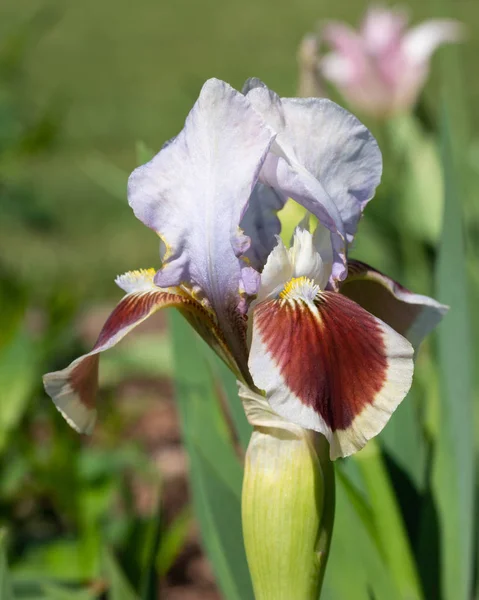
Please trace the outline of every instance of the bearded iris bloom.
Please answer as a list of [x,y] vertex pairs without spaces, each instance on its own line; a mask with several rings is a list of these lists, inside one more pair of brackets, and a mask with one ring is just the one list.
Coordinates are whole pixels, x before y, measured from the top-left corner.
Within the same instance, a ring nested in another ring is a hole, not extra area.
[[[383,428],[393,411],[408,392],[412,380],[414,347],[438,322],[447,308],[427,297],[413,294],[381,273],[360,262],[348,260],[346,255],[363,211],[379,183],[382,167],[380,150],[371,134],[355,117],[331,101],[323,99],[281,99],[258,80],[248,80],[242,94],[220,80],[207,80],[180,134],[165,145],[151,161],[135,170],[129,178],[128,198],[135,215],[160,237],[161,268],[128,272],[115,280],[126,293],[106,322],[92,351],[71,363],[66,369],[44,376],[45,389],[69,424],[80,432],[91,433],[95,423],[99,354],[117,344],[125,335],[159,309],[175,306],[232,370],[243,387],[264,398],[276,415],[298,426],[322,433],[329,441],[331,458],[349,455],[359,449]],[[296,229],[290,249],[279,240],[280,224],[277,214],[289,197],[307,209],[319,223],[313,234],[305,222]]]

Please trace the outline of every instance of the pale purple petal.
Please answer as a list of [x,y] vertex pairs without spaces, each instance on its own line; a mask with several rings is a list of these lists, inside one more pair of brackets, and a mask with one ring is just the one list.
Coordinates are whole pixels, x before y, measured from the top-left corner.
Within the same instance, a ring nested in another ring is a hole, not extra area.
[[381,178],[382,168],[382,156],[375,139],[366,127],[349,112],[327,99],[284,99],[283,103],[287,124],[286,133],[293,143],[297,159],[320,182],[334,202],[340,214],[349,242],[354,237],[361,214],[367,203],[373,196]]
[[206,82],[195,105],[187,118],[183,131],[156,155],[150,162],[134,171],[129,180],[129,201],[137,217],[159,234],[167,248],[163,266],[154,280],[162,288],[186,282],[201,289],[215,312],[226,339],[236,359],[241,360],[236,347],[240,336],[236,330],[236,310],[240,302],[241,261],[237,256],[238,250],[245,247],[243,234],[239,228],[240,221],[266,155],[275,135],[244,96],[222,81],[213,79]]
[[[349,243],[354,236],[362,211],[367,203],[371,199],[380,180],[382,168],[381,154],[375,140],[368,130],[350,113],[327,99],[280,99],[258,81],[255,87],[249,89],[247,97],[278,134],[264,165],[259,179],[303,205],[319,219],[332,233],[333,238],[340,238],[344,233]],[[338,249],[341,245],[333,239],[333,248]],[[275,119],[268,118],[272,111]]]
[[281,232],[281,224],[277,214],[284,206],[285,202],[285,198],[273,189],[259,182],[255,187],[240,225],[244,232],[250,239],[250,245],[244,255],[250,262],[250,263],[257,271],[261,272],[268,256],[276,244],[276,236]]

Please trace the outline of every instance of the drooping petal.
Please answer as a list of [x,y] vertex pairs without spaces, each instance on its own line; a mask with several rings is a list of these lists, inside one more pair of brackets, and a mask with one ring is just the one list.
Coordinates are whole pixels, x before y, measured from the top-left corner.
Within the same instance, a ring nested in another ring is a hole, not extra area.
[[389,325],[396,331],[408,339],[416,349],[420,343],[438,324],[447,312],[449,308],[429,297],[413,293],[385,275],[362,262],[351,259],[348,263],[348,276],[340,288],[341,293],[359,304],[365,309]]
[[278,135],[261,172],[260,180],[285,196],[292,198],[304,206],[312,213],[332,232],[334,249],[339,249],[344,235],[349,243],[354,236],[362,211],[373,195],[380,180],[382,169],[381,153],[372,135],[354,116],[330,100],[314,98],[306,99],[281,99],[258,80],[250,80],[245,87],[247,97]]
[[404,37],[402,41],[402,51],[409,62],[408,69],[427,64],[433,53],[440,45],[447,43],[460,41],[464,36],[464,26],[460,22],[452,20],[429,20],[409,30]]
[[91,433],[96,420],[96,398],[98,382],[99,353],[113,347],[127,334],[159,309],[174,306],[180,308],[184,314],[191,314],[193,319],[199,320],[198,315],[204,320],[208,320],[208,315],[202,307],[188,296],[178,291],[158,288],[152,281],[156,270],[151,269],[127,273],[117,279],[117,284],[128,292],[110,315],[102,329],[92,351],[78,358],[63,370],[46,374],[43,379],[46,392],[53,400],[57,408],[71,426],[81,433]]
[[162,287],[176,286],[183,282],[200,287],[217,316],[219,324],[238,362],[245,363],[245,349],[238,347],[237,308],[241,301],[240,292],[241,268],[244,264],[237,256],[247,245],[247,240],[238,226],[266,155],[275,135],[244,96],[222,81],[213,79],[206,82],[180,134],[162,149],[150,162],[134,171],[129,180],[129,201],[137,217],[161,236],[167,248],[162,269],[156,275],[155,282]]
[[368,440],[380,432],[395,409],[407,393],[411,385],[413,369],[413,349],[409,342],[384,323],[347,298],[334,292],[319,293],[314,302],[308,302],[293,294],[277,299],[267,300],[257,305],[254,312],[253,332],[249,363],[255,385],[264,391],[273,410],[286,419],[303,427],[323,433],[329,441],[331,459],[350,455],[363,447]]

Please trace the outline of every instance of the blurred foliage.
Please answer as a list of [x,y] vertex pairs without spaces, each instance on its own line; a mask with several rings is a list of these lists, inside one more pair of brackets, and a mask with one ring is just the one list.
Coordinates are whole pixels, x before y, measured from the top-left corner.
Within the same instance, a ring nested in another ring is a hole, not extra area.
[[[91,25],[98,57],[109,43],[119,51],[110,58],[118,71],[125,64],[139,91],[119,77],[114,91],[104,68],[91,69],[93,55],[70,49],[66,67],[75,77],[72,95],[80,97],[87,86],[104,111],[68,120],[67,104],[49,78],[47,98],[32,97],[32,56],[45,36],[60,57],[78,20],[78,32],[95,15],[68,13],[66,29],[56,29],[64,16],[58,8],[42,10],[0,38],[0,528],[0,599],[154,600],[158,581],[165,577],[185,543],[192,517],[188,506],[170,523],[165,522],[161,500],[153,514],[140,515],[132,496],[131,475],[139,476],[161,497],[162,476],[146,452],[126,435],[129,418],[112,405],[122,384],[130,378],[174,378],[185,446],[190,455],[192,500],[204,545],[225,598],[252,598],[242,544],[240,521],[241,454],[251,433],[237,398],[235,380],[175,314],[171,315],[171,331],[129,340],[102,360],[101,431],[87,443],[70,431],[42,392],[41,374],[63,366],[86,349],[77,324],[86,300],[92,305],[114,288],[98,282],[108,271],[156,264],[158,247],[131,215],[125,201],[126,167],[134,167],[133,137],[142,136],[156,148],[176,131],[204,78],[214,73],[238,84],[249,75],[259,75],[285,93],[294,93],[294,46],[319,8],[305,0],[302,12],[281,2],[275,13],[283,25],[263,31],[272,9],[268,2],[250,2],[241,7],[193,6],[180,36],[159,41],[158,54],[175,48],[175,61],[157,84],[152,66],[129,62],[130,47],[121,47],[114,31]],[[479,327],[477,311],[468,312],[479,300],[479,141],[468,124],[465,99],[477,97],[477,86],[468,94],[461,93],[461,49],[446,49],[446,57],[415,114],[385,124],[369,123],[384,153],[384,181],[367,210],[351,255],[374,265],[420,293],[436,295],[453,308],[436,336],[419,351],[414,387],[381,436],[355,458],[339,461],[336,527],[323,596],[326,600],[409,599],[468,600],[479,595],[475,560],[478,537],[477,502],[478,369],[474,369]],[[286,239],[303,213],[292,203],[283,212]],[[173,33],[178,30],[178,12],[163,4],[158,9]],[[143,111],[138,95],[153,97],[161,86],[163,95],[158,107],[153,99]],[[231,48],[235,65],[214,44],[215,39]],[[152,154],[143,143],[136,149],[139,163]],[[121,83],[131,94],[114,107]],[[202,33],[196,18],[206,20],[205,14],[216,16]],[[82,136],[85,122],[95,129],[95,140]],[[145,38],[159,39],[154,19]],[[255,34],[251,45],[244,42],[253,20]],[[120,27],[142,28],[127,16]],[[466,13],[466,3],[458,4],[456,17]],[[56,67],[51,55],[43,73]],[[179,60],[187,66],[181,75],[175,69]],[[75,153],[79,139],[88,151]],[[138,64],[146,70],[133,79]],[[350,6],[336,9],[350,16]]]
[[27,228],[47,230],[54,225],[54,216],[43,209],[34,190],[33,181],[27,177],[25,171],[29,160],[52,149],[57,140],[62,118],[62,108],[58,102],[52,102],[40,111],[34,109],[28,94],[28,86],[25,70],[26,57],[40,37],[55,22],[56,14],[51,10],[42,10],[29,20],[0,40],[0,206],[4,226],[19,221]]

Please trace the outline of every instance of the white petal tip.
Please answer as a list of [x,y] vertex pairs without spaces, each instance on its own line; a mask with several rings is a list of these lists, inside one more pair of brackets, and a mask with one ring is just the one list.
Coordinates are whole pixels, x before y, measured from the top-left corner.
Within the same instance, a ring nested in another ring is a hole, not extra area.
[[133,293],[145,291],[149,291],[155,289],[154,278],[156,270],[152,268],[148,269],[141,269],[133,271],[130,271],[116,277],[115,282],[121,289],[128,293]]
[[52,399],[57,409],[71,427],[81,434],[92,434],[96,421],[97,413],[96,409],[89,407],[82,402],[77,394],[66,380],[64,376],[60,376],[56,373],[48,373],[43,379],[45,389],[47,393]]

